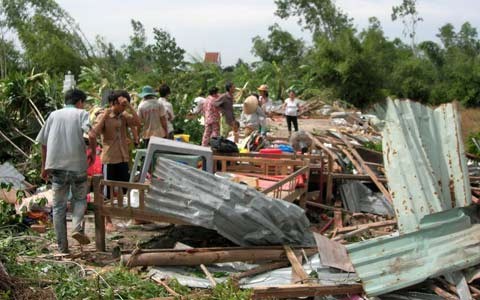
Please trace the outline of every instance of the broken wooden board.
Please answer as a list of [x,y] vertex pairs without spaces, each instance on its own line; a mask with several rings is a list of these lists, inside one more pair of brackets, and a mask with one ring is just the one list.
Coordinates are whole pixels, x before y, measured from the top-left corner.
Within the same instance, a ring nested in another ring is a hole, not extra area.
[[314,233],[314,237],[316,241],[322,264],[328,266],[343,270],[347,272],[355,272],[353,265],[349,257],[345,246],[337,242],[331,240],[318,233]]

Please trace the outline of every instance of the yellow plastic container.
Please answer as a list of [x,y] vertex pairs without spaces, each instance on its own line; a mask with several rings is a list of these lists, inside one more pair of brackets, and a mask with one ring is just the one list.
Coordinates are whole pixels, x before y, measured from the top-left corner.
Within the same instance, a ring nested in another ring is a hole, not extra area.
[[176,134],[175,136],[174,134],[174,138],[177,142],[178,141],[189,143],[190,135],[186,134]]

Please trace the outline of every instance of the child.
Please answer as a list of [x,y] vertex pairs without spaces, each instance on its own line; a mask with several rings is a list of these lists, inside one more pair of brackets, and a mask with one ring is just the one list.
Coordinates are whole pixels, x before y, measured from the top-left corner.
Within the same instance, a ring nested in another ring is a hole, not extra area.
[[234,143],[238,143],[239,141],[239,131],[240,125],[239,121],[234,120],[232,124],[232,131],[229,132],[228,137],[227,139],[233,141]]

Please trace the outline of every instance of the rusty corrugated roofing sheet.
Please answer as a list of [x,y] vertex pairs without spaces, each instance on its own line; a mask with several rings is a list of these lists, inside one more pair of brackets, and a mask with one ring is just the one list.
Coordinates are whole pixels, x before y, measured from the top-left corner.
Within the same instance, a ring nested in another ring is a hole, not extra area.
[[410,101],[388,100],[385,118],[386,124],[383,134],[383,147],[385,168],[389,186],[393,199],[399,227],[401,234],[417,230],[421,219],[426,215],[457,207],[463,207],[471,204],[471,195],[468,171],[461,134],[459,113],[453,103],[443,105],[434,110],[417,102]]
[[463,269],[480,263],[480,224],[478,224],[478,211],[476,207],[468,207],[471,203],[470,184],[461,134],[459,114],[454,104],[442,105],[435,110],[412,101],[394,101],[388,100],[385,112],[385,127],[383,134],[384,159],[386,172],[400,231],[400,236],[379,238],[347,246],[348,253],[368,295],[379,295],[400,289],[423,281],[428,278]]

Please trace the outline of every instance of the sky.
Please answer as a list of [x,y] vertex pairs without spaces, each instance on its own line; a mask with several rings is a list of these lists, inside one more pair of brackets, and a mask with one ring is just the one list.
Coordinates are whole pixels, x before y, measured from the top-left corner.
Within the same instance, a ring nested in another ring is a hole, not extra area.
[[[152,39],[152,28],[161,28],[169,32],[176,40],[177,44],[187,52],[187,59],[196,58],[202,59],[205,51],[220,52],[223,66],[235,64],[239,58],[250,63],[256,60],[251,52],[253,36],[267,37],[269,25],[276,23],[296,37],[305,40],[308,44],[311,40],[311,32],[302,31],[295,18],[282,20],[274,15],[276,7],[273,0],[105,0],[56,0],[75,20],[92,43],[97,35],[101,36],[118,47],[127,43],[132,32],[130,20],[134,19],[143,23],[148,37]],[[439,28],[449,22],[458,30],[463,23],[467,21],[480,30],[480,0],[418,0],[417,9],[424,21],[417,26],[417,41],[430,40],[439,41],[436,37]],[[392,6],[400,4],[401,0],[336,0],[337,6],[352,19],[359,32],[367,26],[369,17],[374,16],[380,20],[386,36],[392,39],[398,37],[403,39],[403,26],[400,21],[392,22],[391,17]]]

